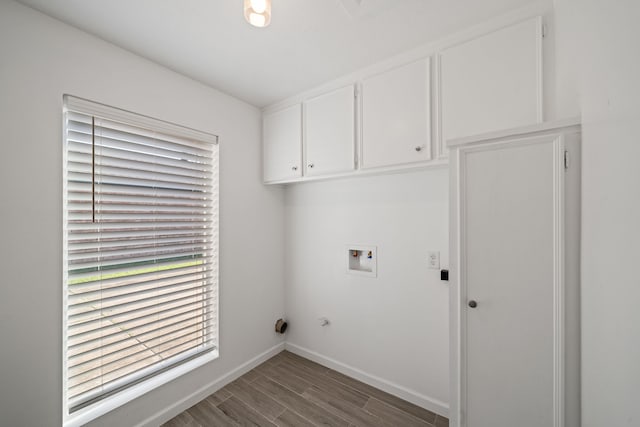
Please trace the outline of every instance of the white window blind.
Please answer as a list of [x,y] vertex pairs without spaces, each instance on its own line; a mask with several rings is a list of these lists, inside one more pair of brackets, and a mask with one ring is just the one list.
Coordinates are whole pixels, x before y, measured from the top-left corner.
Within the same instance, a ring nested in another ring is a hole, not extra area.
[[64,224],[65,348],[65,396],[68,413],[73,413],[217,348],[218,208],[218,148],[215,136],[67,96],[65,100]]

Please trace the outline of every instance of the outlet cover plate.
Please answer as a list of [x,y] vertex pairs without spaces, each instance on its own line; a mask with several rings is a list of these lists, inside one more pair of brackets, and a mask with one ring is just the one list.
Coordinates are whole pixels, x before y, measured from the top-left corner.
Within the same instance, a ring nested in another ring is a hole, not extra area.
[[438,251],[430,251],[429,250],[427,259],[428,263],[428,268],[431,269],[440,269],[440,252]]

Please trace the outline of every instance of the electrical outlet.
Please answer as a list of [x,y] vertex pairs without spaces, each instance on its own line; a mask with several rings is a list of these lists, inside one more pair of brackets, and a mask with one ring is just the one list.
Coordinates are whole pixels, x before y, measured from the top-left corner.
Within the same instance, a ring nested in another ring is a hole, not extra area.
[[428,264],[428,268],[431,269],[440,269],[440,253],[437,251],[432,251],[428,252],[428,260],[427,258]]

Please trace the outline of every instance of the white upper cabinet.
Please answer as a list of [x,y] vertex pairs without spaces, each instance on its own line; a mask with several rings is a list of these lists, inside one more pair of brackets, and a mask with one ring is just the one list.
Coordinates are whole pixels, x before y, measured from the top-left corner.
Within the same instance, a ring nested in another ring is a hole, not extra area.
[[343,173],[355,170],[355,104],[354,99],[355,93],[354,86],[350,85],[308,100],[304,104],[305,142],[305,157],[304,174],[310,176]]
[[292,180],[302,176],[302,106],[298,104],[290,107],[263,115],[263,144],[264,166],[264,181],[268,182]]
[[371,168],[409,164],[428,161],[431,157],[430,96],[430,64],[429,57],[421,60],[393,69],[363,80],[362,85],[362,168]]
[[[541,123],[543,119],[543,17],[534,17],[483,34],[475,31],[479,35],[470,40],[459,37],[409,63],[378,66],[374,75],[370,68],[336,81],[331,91],[320,94],[317,90],[289,98],[286,105],[298,104],[282,109],[274,105],[264,112],[264,182],[269,183],[297,182],[335,176],[377,173],[392,170],[438,166],[448,162],[446,145],[449,140]],[[433,77],[431,62],[433,56],[435,63]],[[436,142],[432,145],[432,132]]]
[[440,105],[441,133],[438,148],[439,157],[446,156],[446,144],[448,140],[498,130],[534,124],[542,121],[542,19],[537,17],[446,49],[439,54]]

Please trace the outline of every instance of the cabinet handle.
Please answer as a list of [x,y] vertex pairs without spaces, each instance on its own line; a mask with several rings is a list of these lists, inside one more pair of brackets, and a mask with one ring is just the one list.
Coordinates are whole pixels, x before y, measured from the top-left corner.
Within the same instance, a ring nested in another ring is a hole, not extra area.
[[477,305],[477,301],[473,300],[472,300],[468,302],[468,306],[471,308],[476,308],[478,304]]
[[416,152],[418,152],[422,151],[423,147],[424,146],[416,146],[415,149]]
[[298,167],[297,166],[293,166],[292,169],[292,171],[297,171]]
[[314,166],[314,164],[313,163],[309,163],[308,166],[309,168],[313,168]]

